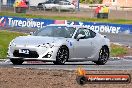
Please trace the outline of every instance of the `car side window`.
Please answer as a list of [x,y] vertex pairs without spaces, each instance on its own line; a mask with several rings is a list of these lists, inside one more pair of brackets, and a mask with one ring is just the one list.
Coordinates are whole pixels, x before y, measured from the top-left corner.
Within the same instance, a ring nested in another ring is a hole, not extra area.
[[68,31],[70,35],[68,36],[72,37],[76,29],[77,28],[72,27],[68,27],[66,30]]
[[82,28],[78,29],[78,31],[76,33],[74,38],[76,39],[79,34],[85,35],[86,36],[82,39],[86,39],[90,34],[88,29],[87,31],[85,28]]
[[94,38],[96,35],[96,33],[91,30],[90,31],[91,38]]
[[90,30],[85,28],[83,30],[85,33],[85,39],[86,39],[91,37]]
[[96,35],[96,33],[86,28],[82,28],[78,29],[77,33],[76,33],[74,38],[76,39],[79,34],[85,35],[86,36],[82,39],[94,38]]

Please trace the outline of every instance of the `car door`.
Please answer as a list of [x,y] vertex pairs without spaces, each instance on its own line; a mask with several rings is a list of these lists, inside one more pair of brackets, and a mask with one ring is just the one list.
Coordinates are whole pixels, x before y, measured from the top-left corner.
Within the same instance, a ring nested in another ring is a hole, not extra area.
[[85,35],[85,37],[81,39],[78,40],[80,41],[75,40],[74,47],[74,53],[76,58],[84,58],[91,57],[93,52],[94,48],[92,45],[93,38],[91,38],[91,33],[89,29],[85,28],[82,28],[78,29],[78,30],[75,35],[74,38],[77,39],[77,36],[80,34]]

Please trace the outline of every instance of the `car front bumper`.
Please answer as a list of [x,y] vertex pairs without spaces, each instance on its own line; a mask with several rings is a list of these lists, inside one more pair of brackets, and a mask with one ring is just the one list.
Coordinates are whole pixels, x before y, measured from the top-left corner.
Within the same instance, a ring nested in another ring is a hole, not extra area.
[[[20,59],[26,61],[37,61],[35,60],[42,61],[56,61],[56,56],[58,49],[58,47],[54,47],[50,48],[40,47],[26,46],[27,47],[19,46],[12,46],[10,47],[9,48],[7,58],[12,59]],[[19,49],[28,49],[30,52],[29,54],[23,54],[19,53]],[[47,54],[50,54],[50,57],[46,57]],[[33,52],[34,52],[36,53],[30,53]]]
[[17,57],[6,57],[11,60],[12,59],[19,59],[25,61],[43,61],[50,62],[57,61],[55,59],[51,58],[29,58]]

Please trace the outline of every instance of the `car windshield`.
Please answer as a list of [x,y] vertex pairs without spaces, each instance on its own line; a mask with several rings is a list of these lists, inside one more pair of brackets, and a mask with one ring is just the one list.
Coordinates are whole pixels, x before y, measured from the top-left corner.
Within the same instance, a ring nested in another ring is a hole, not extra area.
[[60,37],[71,38],[73,35],[75,30],[76,29],[72,27],[60,26],[47,26],[39,30],[34,33],[34,36],[42,36],[55,37]]

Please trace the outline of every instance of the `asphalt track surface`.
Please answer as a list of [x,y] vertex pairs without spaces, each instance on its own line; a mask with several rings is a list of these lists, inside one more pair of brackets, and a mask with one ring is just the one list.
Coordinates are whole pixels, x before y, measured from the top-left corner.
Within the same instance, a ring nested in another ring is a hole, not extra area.
[[124,59],[111,59],[104,65],[97,65],[92,62],[88,61],[90,62],[66,62],[66,64],[64,65],[55,65],[51,62],[47,62],[43,63],[39,62],[25,62],[21,65],[14,65],[9,61],[0,62],[0,67],[5,67],[16,68],[20,68],[27,69],[25,68],[38,69],[48,69],[53,70],[51,69],[60,70],[75,70],[79,67],[81,67],[86,70],[132,70],[132,58],[126,58]]

